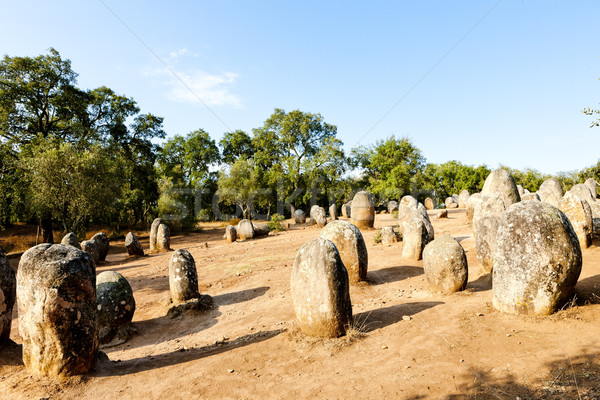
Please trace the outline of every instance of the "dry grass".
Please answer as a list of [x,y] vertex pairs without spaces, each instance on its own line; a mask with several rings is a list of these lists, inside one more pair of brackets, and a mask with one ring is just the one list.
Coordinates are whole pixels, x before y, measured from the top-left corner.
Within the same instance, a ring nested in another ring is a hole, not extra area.
[[355,319],[350,327],[346,329],[346,334],[338,338],[324,338],[312,337],[304,334],[296,322],[292,322],[291,325],[287,331],[289,339],[298,345],[302,349],[322,349],[336,352],[351,345],[355,342],[367,336],[365,321],[358,321]]

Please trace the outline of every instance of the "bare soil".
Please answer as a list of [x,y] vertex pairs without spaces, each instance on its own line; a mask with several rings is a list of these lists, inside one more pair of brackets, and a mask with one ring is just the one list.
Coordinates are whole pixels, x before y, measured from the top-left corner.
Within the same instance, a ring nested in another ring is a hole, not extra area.
[[[322,340],[305,337],[295,324],[288,282],[296,253],[305,242],[319,236],[320,228],[292,225],[289,230],[277,235],[227,245],[222,239],[223,228],[207,228],[201,233],[172,237],[172,247],[189,249],[196,261],[201,293],[213,296],[217,308],[203,314],[188,314],[176,319],[167,318],[161,304],[168,293],[168,265],[170,253],[130,259],[121,242],[113,242],[106,262],[98,266],[98,271],[117,270],[131,282],[137,304],[134,323],[139,333],[122,345],[103,349],[110,359],[100,362],[88,375],[61,381],[32,377],[23,367],[17,317],[14,311],[11,339],[15,342],[0,352],[0,399],[173,399],[206,398],[226,399],[289,398],[352,399],[600,399],[600,248],[595,245],[583,251],[584,262],[575,300],[555,315],[546,318],[508,315],[495,311],[491,305],[491,280],[476,260],[474,239],[463,210],[449,210],[449,219],[436,219],[430,211],[436,234],[448,233],[458,239],[468,254],[469,280],[467,291],[450,295],[429,292],[421,263],[402,259],[402,242],[387,246],[373,244],[374,230],[363,231],[369,252],[369,281],[350,287],[356,325],[349,336],[338,339]],[[395,224],[390,215],[377,215],[376,228]]]

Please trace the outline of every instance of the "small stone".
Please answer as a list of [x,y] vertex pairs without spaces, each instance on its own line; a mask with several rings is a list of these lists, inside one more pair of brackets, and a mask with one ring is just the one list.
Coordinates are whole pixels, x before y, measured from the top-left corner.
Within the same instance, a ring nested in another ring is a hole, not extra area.
[[388,349],[388,346],[384,345],[381,347],[383,350]]
[[405,315],[402,317],[402,320],[406,321],[410,321],[412,319],[411,316]]
[[227,372],[229,373],[233,373],[234,371],[234,369],[228,369]]

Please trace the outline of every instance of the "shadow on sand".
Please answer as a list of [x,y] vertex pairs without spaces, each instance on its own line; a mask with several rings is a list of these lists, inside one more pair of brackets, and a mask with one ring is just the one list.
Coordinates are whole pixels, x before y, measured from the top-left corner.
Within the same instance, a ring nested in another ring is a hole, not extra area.
[[422,311],[444,303],[442,302],[431,301],[429,302],[421,302],[407,303],[381,308],[356,314],[354,317],[357,326],[362,327],[363,332],[370,332],[396,323],[402,320],[403,316],[412,316]]
[[412,266],[396,266],[394,267],[390,267],[377,270],[368,271],[367,280],[371,285],[379,285],[381,284],[395,282],[411,278],[417,276],[422,275],[424,272],[423,268]]

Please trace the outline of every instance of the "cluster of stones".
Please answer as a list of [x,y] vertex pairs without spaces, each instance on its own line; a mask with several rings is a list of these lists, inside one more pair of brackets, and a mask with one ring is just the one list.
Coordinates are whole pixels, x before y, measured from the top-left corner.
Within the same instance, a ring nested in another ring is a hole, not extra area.
[[80,243],[79,243],[75,233],[71,232],[66,234],[61,240],[61,244],[64,245],[71,246],[86,252],[91,256],[96,264],[105,260],[109,250],[110,244],[109,240],[106,234],[101,232],[94,235],[90,240],[86,240]]
[[168,226],[164,224],[161,218],[157,218],[151,223],[150,237],[150,241],[149,245],[151,253],[162,252],[167,252],[172,250],[170,246],[170,230]]

